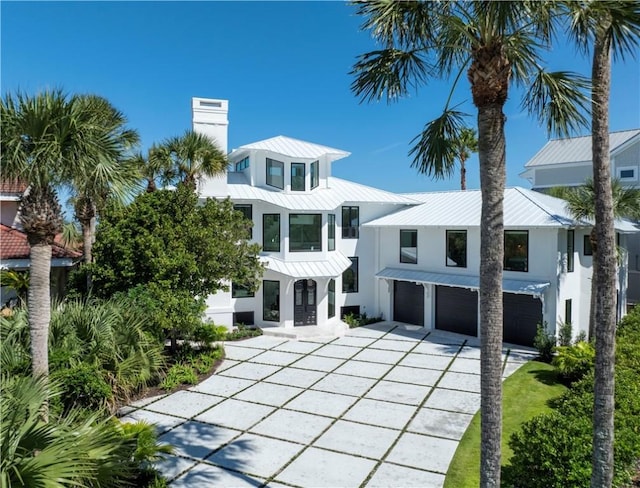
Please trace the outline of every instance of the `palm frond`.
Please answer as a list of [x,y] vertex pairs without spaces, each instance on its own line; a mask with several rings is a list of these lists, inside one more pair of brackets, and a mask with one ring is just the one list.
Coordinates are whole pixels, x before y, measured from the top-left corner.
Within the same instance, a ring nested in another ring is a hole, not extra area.
[[411,166],[417,168],[419,172],[437,179],[450,176],[455,168],[455,162],[458,155],[456,141],[460,138],[462,131],[465,127],[464,119],[468,114],[452,109],[447,109],[437,118],[427,123],[422,133],[411,140],[414,144],[409,154],[414,156]]

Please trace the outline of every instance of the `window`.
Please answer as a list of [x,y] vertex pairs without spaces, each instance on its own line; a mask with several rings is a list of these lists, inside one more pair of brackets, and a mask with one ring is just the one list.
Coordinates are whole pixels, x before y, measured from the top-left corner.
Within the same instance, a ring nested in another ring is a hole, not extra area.
[[289,249],[291,252],[300,251],[321,251],[322,223],[322,218],[321,214],[290,214],[289,219]]
[[280,252],[280,214],[263,214],[263,250],[271,252]]
[[574,263],[575,231],[573,230],[568,230],[567,233],[567,272],[574,272]]
[[593,251],[590,236],[589,234],[588,234],[584,236],[583,241],[583,254],[586,256],[591,256],[593,255]]
[[400,262],[404,263],[417,264],[417,230],[400,230]]
[[504,231],[504,270],[524,272],[528,272],[528,231],[512,231]]
[[319,161],[315,161],[311,163],[310,168],[311,185],[311,189],[318,187],[319,183]]
[[335,316],[335,279],[330,279],[328,285],[328,318],[331,318]]
[[233,283],[232,284],[232,298],[237,298],[254,297],[254,292],[250,290],[250,289],[239,284]]
[[280,296],[279,291],[280,285],[280,281],[273,281],[265,280],[263,283],[263,320],[279,322],[280,318],[279,309],[280,311]]
[[342,293],[358,293],[358,257],[351,257],[351,266],[344,271],[342,275]]
[[305,191],[305,163],[291,163],[291,191]]
[[572,301],[571,299],[567,299],[566,301],[565,299],[565,323],[569,323],[568,324],[572,323]]
[[360,314],[360,308],[359,304],[354,306],[347,306],[341,307],[340,312],[340,316],[343,320],[345,316],[350,315],[354,315],[359,316]]
[[[252,222],[252,205],[250,204],[235,204],[234,206],[234,210],[241,212],[243,214],[244,218]],[[248,232],[248,238],[251,239],[252,237],[252,227],[249,227]]]
[[447,247],[446,266],[455,267],[460,267],[467,268],[467,231],[448,231],[446,233]]
[[266,181],[267,185],[275,187],[280,189],[284,189],[284,163],[279,161],[274,160],[267,158],[266,161]]
[[335,251],[335,214],[328,214],[328,220],[327,218],[328,228],[328,251]]
[[637,180],[636,169],[635,167],[624,167],[618,169],[618,175],[620,180],[633,180],[633,181]]
[[347,239],[355,239],[359,237],[359,207],[355,206],[346,206],[342,208],[342,238]]
[[254,311],[249,311],[247,312],[237,312],[233,313],[233,321],[234,325],[242,324],[243,325],[255,325],[254,316]]
[[245,169],[249,167],[249,158],[248,156],[235,163],[235,171],[238,172],[242,171]]

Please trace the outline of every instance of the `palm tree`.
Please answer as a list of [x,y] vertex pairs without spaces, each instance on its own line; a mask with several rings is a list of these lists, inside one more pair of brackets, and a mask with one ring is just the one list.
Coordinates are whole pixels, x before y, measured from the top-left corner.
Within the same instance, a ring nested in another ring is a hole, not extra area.
[[72,199],[74,205],[75,215],[81,226],[83,238],[83,257],[85,263],[92,263],[92,247],[95,235],[96,216],[106,203],[107,198],[115,198],[121,202],[130,195],[135,186],[138,176],[134,168],[123,160],[126,153],[140,141],[136,131],[125,128],[126,117],[109,103],[106,99],[93,95],[82,95],[75,98],[74,102],[80,105],[80,112],[86,119],[87,130],[92,131],[92,136],[108,149],[107,153],[90,153],[78,154],[77,157],[88,158],[86,166],[90,168],[90,172],[75,174],[72,185],[75,196]]
[[461,190],[466,190],[466,171],[465,162],[470,157],[470,153],[474,153],[478,151],[478,142],[475,129],[465,128],[460,131],[459,138],[454,141],[455,150],[457,154],[457,158],[460,164]]
[[197,182],[203,177],[210,177],[222,174],[227,170],[227,157],[210,138],[205,135],[188,130],[183,135],[166,140],[154,156],[161,160],[160,165],[165,168],[164,175],[164,181],[175,182],[179,181],[196,191]]
[[595,2],[587,1],[569,2],[565,4],[570,21],[569,32],[580,48],[586,53],[593,42],[592,65],[592,146],[593,180],[595,191],[595,233],[599,249],[594,258],[594,270],[596,290],[595,319],[596,352],[594,392],[594,425],[593,468],[591,482],[592,488],[611,487],[613,478],[615,335],[616,317],[616,248],[614,222],[614,205],[611,183],[609,133],[609,108],[611,73],[611,53],[622,58],[628,54],[634,57],[640,38],[640,5],[636,2],[610,0]]
[[32,366],[34,376],[48,376],[48,332],[51,312],[50,295],[50,276],[52,245],[55,237],[62,229],[62,213],[55,188],[63,185],[70,186],[78,174],[92,174],[92,163],[119,156],[112,146],[95,128],[92,117],[88,116],[86,104],[80,103],[77,97],[69,98],[59,90],[44,92],[31,97],[23,94],[6,95],[0,104],[1,144],[1,159],[3,172],[6,176],[28,182],[29,186],[21,201],[20,218],[30,246],[30,278],[28,298],[29,319],[31,340]]
[[157,184],[156,180],[161,179],[165,181],[167,176],[171,179],[173,176],[171,171],[172,165],[172,161],[165,146],[158,146],[154,144],[149,149],[146,157],[140,152],[133,155],[128,161],[132,166],[136,168],[146,183],[146,192],[149,193],[157,191]]
[[[541,67],[540,50],[549,47],[555,25],[552,10],[555,2],[395,2],[380,0],[357,3],[357,13],[365,18],[363,25],[380,45],[380,49],[360,56],[352,71],[356,78],[351,89],[364,100],[378,100],[385,95],[388,101],[396,100],[433,78],[455,78],[454,87],[465,70],[470,83],[473,102],[477,109],[478,145],[482,195],[480,289],[481,364],[481,487],[500,486],[501,397],[502,299],[503,234],[503,198],[505,182],[505,141],[503,108],[512,82],[531,85],[525,92],[524,107],[546,122],[548,132],[565,134],[587,122],[582,113],[586,103],[581,91],[587,84],[583,79],[567,72],[549,73]],[[441,116],[428,123],[421,134],[416,137],[410,154],[414,155],[413,165],[422,173],[438,178],[450,175],[455,165],[456,151],[454,141],[458,139],[463,128],[463,113],[450,106],[451,94]]]

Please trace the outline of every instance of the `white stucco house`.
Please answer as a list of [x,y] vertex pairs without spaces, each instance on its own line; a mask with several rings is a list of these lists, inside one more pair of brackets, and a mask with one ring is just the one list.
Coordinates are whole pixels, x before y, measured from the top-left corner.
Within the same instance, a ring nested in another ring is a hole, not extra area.
[[[585,180],[593,176],[592,151],[592,137],[587,136],[550,140],[525,164],[525,170],[519,175],[530,181],[534,190],[543,192],[552,187],[561,186],[578,186],[584,184]],[[640,129],[611,132],[609,139],[610,149],[611,173],[624,186],[640,189]],[[628,255],[628,300],[633,303],[640,303],[640,233],[636,232],[627,236],[625,245]]]
[[[291,331],[297,326],[345,327],[340,318],[349,313],[364,313],[431,329],[440,329],[477,336],[481,196],[479,191],[397,194],[332,177],[332,163],[349,156],[349,152],[287,137],[279,136],[241,146],[229,152],[230,167],[228,174],[199,183],[200,198],[230,198],[238,209],[254,222],[251,239],[262,246],[261,259],[267,266],[259,290],[253,294],[234,282],[229,292],[220,292],[208,298],[206,315],[218,324],[245,323]],[[572,220],[562,201],[531,190],[512,188],[505,191],[505,234],[504,295],[505,341],[530,346],[538,323],[546,322],[551,330],[564,320],[579,324],[574,333],[587,329],[590,292],[590,259],[582,244],[590,225]],[[228,101],[196,98],[192,99],[193,129],[208,135],[227,151]],[[620,283],[619,303],[622,311],[625,300],[625,283]]]

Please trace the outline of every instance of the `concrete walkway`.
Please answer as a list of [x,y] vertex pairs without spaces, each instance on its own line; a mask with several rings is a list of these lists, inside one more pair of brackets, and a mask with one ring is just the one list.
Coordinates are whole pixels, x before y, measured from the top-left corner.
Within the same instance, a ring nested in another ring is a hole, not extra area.
[[[142,419],[155,423],[162,434],[159,439],[175,446],[175,454],[157,465],[171,482],[170,487],[344,487],[441,487],[459,441],[480,404],[480,353],[477,339],[436,331],[412,330],[399,324],[387,322],[351,330],[341,338],[293,340],[264,336],[225,345],[227,357],[215,375],[191,389],[139,402],[130,407],[124,419]],[[530,349],[504,347],[504,377],[535,356]]]

